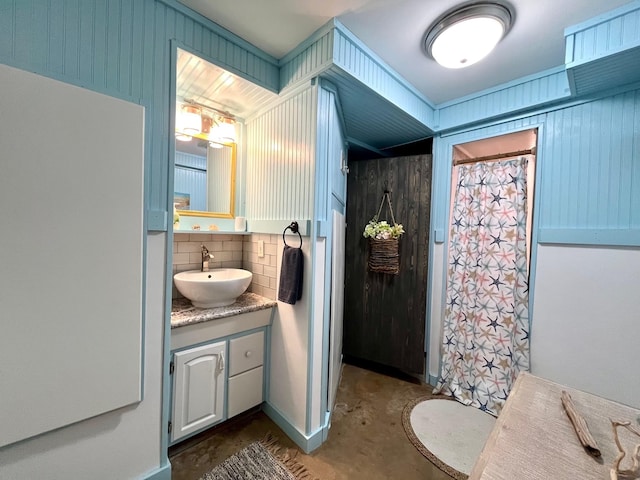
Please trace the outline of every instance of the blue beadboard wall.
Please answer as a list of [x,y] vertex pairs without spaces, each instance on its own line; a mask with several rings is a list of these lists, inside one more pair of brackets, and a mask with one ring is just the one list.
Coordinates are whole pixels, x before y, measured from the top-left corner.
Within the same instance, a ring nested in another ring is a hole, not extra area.
[[363,44],[337,20],[332,19],[280,61],[281,69],[281,85],[284,92],[315,76],[329,80],[340,94],[344,121],[345,134],[349,140],[368,146],[373,150],[410,142],[431,136],[434,111],[429,101]]
[[246,216],[252,221],[273,222],[273,231],[260,230],[266,233],[282,233],[282,224],[288,225],[292,220],[300,221],[309,221],[313,218],[314,207],[316,115],[317,101],[316,87],[309,86],[301,91],[293,93],[265,112],[246,121],[247,143],[246,167],[248,171],[246,189]]
[[333,61],[334,30],[329,23],[320,29],[291,52],[280,60],[281,69],[280,72],[280,88],[284,90],[304,80],[309,79],[332,65]]
[[176,151],[175,158],[174,185],[174,192],[185,193],[190,193],[190,203],[189,210],[207,210],[206,198],[207,186],[207,158],[200,156]]
[[623,84],[640,81],[640,1],[636,0],[606,14],[565,30],[566,48],[565,62],[572,91],[577,96]]
[[537,192],[541,196],[540,211],[540,230],[565,229],[569,228],[591,230],[624,230],[640,228],[640,138],[640,91],[636,90],[549,113],[545,123],[542,156],[542,181]]
[[457,134],[436,137],[434,144],[434,184],[432,214],[435,241],[444,241],[445,237],[450,188],[452,145],[540,126],[537,160],[538,180],[535,193],[539,197],[538,212],[539,241],[554,243],[597,244],[631,246],[640,244],[640,161],[640,89],[547,112]]
[[427,98],[419,92],[378,57],[345,27],[335,19],[333,63],[378,94],[427,126],[433,125],[434,109]]
[[570,97],[570,89],[564,68],[557,68],[552,70],[523,78],[488,90],[439,105],[437,112],[437,124],[435,128],[439,131],[444,131],[454,128],[458,128],[479,122],[484,122],[502,116],[509,115],[561,101]]
[[208,20],[190,11],[174,0],[109,0],[94,2],[75,0],[22,0],[2,3],[0,15],[0,62],[146,106],[147,139],[145,146],[146,203],[149,210],[148,229],[166,230],[166,212],[169,201],[169,176],[172,163],[169,159],[169,115],[170,39],[176,39],[195,52],[216,60],[219,65],[274,91],[278,90],[279,72],[276,60]]

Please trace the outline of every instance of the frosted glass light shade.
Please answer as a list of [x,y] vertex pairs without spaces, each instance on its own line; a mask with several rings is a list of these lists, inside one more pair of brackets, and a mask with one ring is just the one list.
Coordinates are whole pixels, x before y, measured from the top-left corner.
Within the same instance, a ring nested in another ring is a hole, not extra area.
[[426,53],[443,66],[447,68],[464,68],[478,62],[489,54],[506,34],[511,26],[512,18],[511,12],[505,7],[499,4],[491,3],[484,3],[463,7],[446,15],[438,20],[427,32],[424,42],[424,46]]
[[219,120],[219,122],[215,126],[211,128],[209,135],[209,140],[214,142],[221,143],[231,143],[235,142],[236,138],[235,126],[233,120],[224,118]]
[[502,24],[494,18],[486,17],[478,17],[462,21],[454,24],[440,34],[434,41],[431,48],[431,52],[434,58],[438,63],[447,68],[461,68],[472,65],[485,57],[493,50],[504,34],[504,29]]
[[189,135],[195,135],[201,132],[202,125],[202,121],[200,113],[198,109],[194,107],[184,106],[181,115],[181,120],[182,132]]

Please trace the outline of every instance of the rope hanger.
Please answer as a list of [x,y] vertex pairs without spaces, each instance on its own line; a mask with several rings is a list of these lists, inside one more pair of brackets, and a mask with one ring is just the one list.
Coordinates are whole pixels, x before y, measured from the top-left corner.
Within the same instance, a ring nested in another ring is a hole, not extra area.
[[378,221],[384,205],[386,199],[387,202],[391,217],[392,222],[392,226],[396,224],[390,196],[390,191],[385,189],[382,199],[377,213],[374,218],[375,221]]

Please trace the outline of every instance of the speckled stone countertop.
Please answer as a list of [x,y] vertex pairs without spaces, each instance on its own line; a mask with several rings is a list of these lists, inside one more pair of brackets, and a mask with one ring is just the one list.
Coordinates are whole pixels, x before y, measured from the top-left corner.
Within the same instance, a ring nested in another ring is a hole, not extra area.
[[184,298],[176,299],[172,300],[171,324],[171,328],[175,328],[179,327],[222,318],[245,313],[271,308],[277,305],[276,301],[261,296],[256,294],[247,292],[238,297],[236,302],[228,306],[205,309],[195,308],[188,299]]

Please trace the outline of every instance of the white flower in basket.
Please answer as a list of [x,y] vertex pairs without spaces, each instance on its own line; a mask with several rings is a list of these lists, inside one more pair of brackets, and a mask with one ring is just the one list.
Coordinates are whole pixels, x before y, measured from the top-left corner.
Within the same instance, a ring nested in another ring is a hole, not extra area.
[[375,216],[365,227],[363,234],[364,237],[379,240],[397,239],[405,232],[402,224],[397,224],[391,225],[386,221],[377,221]]

